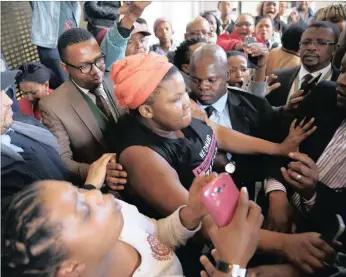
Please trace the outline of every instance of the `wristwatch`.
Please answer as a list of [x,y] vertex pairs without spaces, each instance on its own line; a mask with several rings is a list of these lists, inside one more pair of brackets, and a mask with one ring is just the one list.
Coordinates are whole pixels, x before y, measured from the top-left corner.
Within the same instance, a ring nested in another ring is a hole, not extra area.
[[246,277],[246,269],[240,268],[240,266],[235,264],[233,264],[231,265],[226,262],[219,260],[216,265],[216,269],[222,272],[227,274],[229,273],[231,277]]

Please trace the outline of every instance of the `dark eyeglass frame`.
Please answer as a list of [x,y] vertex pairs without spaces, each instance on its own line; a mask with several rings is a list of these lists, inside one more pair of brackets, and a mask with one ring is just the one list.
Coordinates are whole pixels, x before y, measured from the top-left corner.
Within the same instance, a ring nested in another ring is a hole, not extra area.
[[[105,66],[105,61],[106,55],[103,53],[101,53],[101,56],[95,59],[95,61],[91,63],[85,63],[85,65],[89,65],[90,66],[90,70],[87,72],[83,72],[83,66],[77,66],[70,64],[66,62],[64,62],[66,65],[76,69],[80,70],[82,74],[90,74],[91,70],[92,72],[93,65],[98,68],[100,69],[101,66]],[[102,63],[102,65],[99,64],[99,67],[97,64],[101,59],[103,60]]]
[[312,41],[303,41],[299,42],[299,45],[302,46],[306,47],[310,45],[311,44],[313,44],[318,47],[322,47],[331,45],[335,45],[337,44],[336,42],[328,41],[314,40],[310,40]]

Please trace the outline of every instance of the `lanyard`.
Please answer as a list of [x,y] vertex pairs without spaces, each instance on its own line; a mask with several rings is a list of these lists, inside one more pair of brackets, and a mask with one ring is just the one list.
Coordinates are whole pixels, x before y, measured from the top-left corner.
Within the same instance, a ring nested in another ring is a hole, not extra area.
[[[319,82],[324,81],[330,78],[332,74],[332,68],[329,69],[329,70],[321,80],[319,80]],[[298,91],[300,87],[299,84],[299,72],[297,76],[295,79],[295,89],[294,93]]]

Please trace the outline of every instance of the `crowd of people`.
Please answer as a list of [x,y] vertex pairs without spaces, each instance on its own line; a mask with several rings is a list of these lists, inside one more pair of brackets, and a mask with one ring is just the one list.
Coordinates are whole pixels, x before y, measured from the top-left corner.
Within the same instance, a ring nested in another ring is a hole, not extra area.
[[[346,275],[346,183],[346,5],[340,1],[314,12],[307,1],[295,2],[296,7],[285,21],[283,2],[267,1],[259,3],[257,15],[238,13],[236,4],[226,1],[214,2],[218,11],[205,11],[187,24],[183,42],[175,39],[173,23],[159,16],[151,29],[142,15],[151,2],[84,2],[84,14],[88,29],[78,28],[82,5],[77,2],[33,1],[32,40],[39,52],[40,62],[27,62],[11,71],[1,57],[1,176],[2,238],[1,269],[5,277],[106,277],[110,276],[265,277],[326,277]],[[225,171],[230,175],[240,192],[233,219],[225,227],[218,227],[201,201],[201,190]],[[149,46],[149,37],[153,34],[159,41]],[[21,93],[21,99],[16,99],[16,85]]]

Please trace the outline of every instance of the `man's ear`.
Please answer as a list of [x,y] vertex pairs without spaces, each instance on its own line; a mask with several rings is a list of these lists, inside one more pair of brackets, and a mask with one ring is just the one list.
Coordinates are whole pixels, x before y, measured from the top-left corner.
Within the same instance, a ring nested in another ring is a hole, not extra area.
[[154,113],[152,107],[150,105],[144,104],[142,105],[138,108],[139,113],[145,118],[150,119],[154,117]]
[[189,64],[182,64],[182,71],[187,74],[189,74]]
[[228,69],[227,74],[227,84],[229,82],[230,78],[230,71]]
[[64,262],[63,262],[59,268],[56,274],[56,277],[78,277],[82,276],[84,272],[86,267],[85,263],[83,263],[76,261],[72,260],[68,260]]
[[67,66],[64,62],[60,62],[60,65],[64,72],[68,72],[67,67]]

